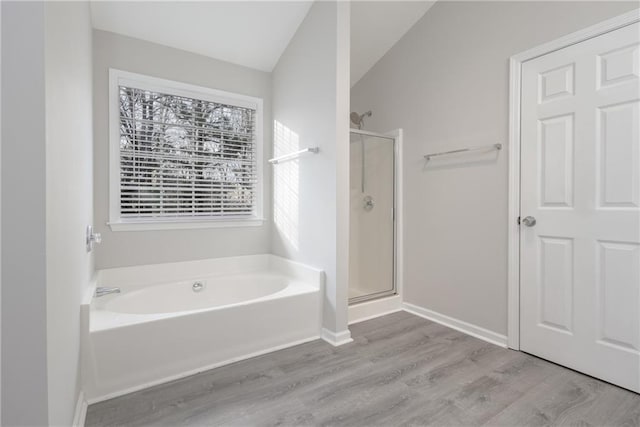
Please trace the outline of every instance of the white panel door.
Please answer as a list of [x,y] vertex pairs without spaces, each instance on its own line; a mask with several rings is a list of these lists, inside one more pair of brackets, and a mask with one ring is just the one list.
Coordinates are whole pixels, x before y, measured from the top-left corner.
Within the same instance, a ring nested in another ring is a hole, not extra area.
[[[522,66],[521,121],[521,266],[520,338],[522,350],[640,393],[640,98],[639,73],[640,29],[637,23],[526,62]],[[535,225],[531,224],[525,217],[535,217]]]

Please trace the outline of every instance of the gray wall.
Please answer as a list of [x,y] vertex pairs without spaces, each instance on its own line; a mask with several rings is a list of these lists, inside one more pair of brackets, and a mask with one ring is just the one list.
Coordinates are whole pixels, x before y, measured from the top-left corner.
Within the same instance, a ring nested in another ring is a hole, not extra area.
[[[268,159],[271,152],[271,74],[152,43],[103,31],[94,31],[93,59],[94,71],[94,163],[95,182],[94,187],[94,208],[97,231],[102,233],[103,243],[96,249],[96,268],[103,268],[190,260],[263,253],[268,253],[270,245],[269,221],[258,227],[216,228],[202,229],[147,231],[124,231],[112,232],[106,224],[109,212],[108,197],[108,69],[112,68],[263,98],[264,102],[264,158]],[[268,220],[270,214],[270,180],[269,167],[265,167],[264,198],[265,202],[264,211]]]
[[93,256],[87,252],[84,243],[86,226],[93,222],[93,193],[92,62],[92,29],[88,2],[46,2],[45,7],[46,168],[47,342],[49,425],[71,425],[80,389],[80,306],[93,272]]
[[[336,201],[337,177],[337,114],[338,110],[337,81],[338,54],[337,50],[338,22],[338,8],[335,2],[316,2],[312,7],[280,59],[273,72],[273,114],[275,130],[274,139],[274,153],[278,155],[308,147],[320,147],[320,153],[316,155],[306,155],[297,160],[274,166],[274,224],[272,232],[272,250],[274,254],[323,269],[326,274],[326,295],[324,305],[324,326],[332,332],[346,330],[346,296],[341,293],[346,286],[339,287],[336,250],[337,242],[337,205]],[[348,135],[345,121],[344,137]],[[342,145],[348,150],[348,143]],[[349,90],[345,84],[345,94]]]
[[92,111],[91,34],[88,2],[20,3],[2,2],[2,138],[3,142],[2,171],[2,281],[3,285],[2,314],[2,425],[71,425],[80,388],[80,304],[93,271],[92,256],[86,253],[84,242],[85,227],[92,222]]
[[2,162],[1,166],[2,224],[2,306],[1,310],[2,320],[2,425],[46,425],[48,420],[47,383],[47,345],[45,230],[46,219],[45,198],[45,127],[44,4],[40,2],[2,2],[2,119]]
[[507,153],[505,149],[497,156],[464,157],[456,161],[435,162],[425,169],[422,155],[429,152],[508,141],[508,58],[514,54],[635,8],[638,3],[594,2],[438,2],[425,15],[351,90],[352,109],[358,111],[373,110],[373,117],[365,122],[368,130],[386,131],[401,127],[405,133],[404,165],[405,201],[405,301],[465,321],[501,334],[507,334]]

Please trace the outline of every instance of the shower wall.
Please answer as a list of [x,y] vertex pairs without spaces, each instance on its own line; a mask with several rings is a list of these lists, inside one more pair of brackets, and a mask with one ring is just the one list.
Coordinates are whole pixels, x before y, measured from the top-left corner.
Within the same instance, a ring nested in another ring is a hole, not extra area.
[[376,296],[393,290],[394,282],[394,223],[393,218],[394,196],[394,153],[393,140],[369,136],[364,136],[352,133],[350,148],[350,194],[351,198],[350,227],[350,261],[349,296],[351,300],[369,296]]

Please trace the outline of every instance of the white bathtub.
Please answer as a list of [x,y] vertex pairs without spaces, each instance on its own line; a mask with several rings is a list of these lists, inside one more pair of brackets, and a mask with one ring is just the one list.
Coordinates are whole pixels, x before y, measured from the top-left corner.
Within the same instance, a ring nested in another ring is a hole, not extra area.
[[103,270],[98,273],[97,286],[119,287],[122,293],[93,298],[83,306],[83,348],[85,392],[91,403],[192,374],[253,356],[318,338],[320,334],[323,275],[321,271],[271,255],[257,255]]

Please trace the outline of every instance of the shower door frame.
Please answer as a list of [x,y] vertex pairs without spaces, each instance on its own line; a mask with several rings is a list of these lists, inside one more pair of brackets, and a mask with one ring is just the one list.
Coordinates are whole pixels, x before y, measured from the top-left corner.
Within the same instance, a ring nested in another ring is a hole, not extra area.
[[393,148],[393,216],[393,248],[392,271],[392,289],[368,294],[352,298],[348,298],[348,305],[353,305],[393,296],[400,295],[400,281],[398,276],[400,271],[398,267],[399,251],[399,213],[398,202],[400,190],[399,176],[401,153],[402,130],[400,129],[390,132],[386,134],[351,128],[350,133],[359,134],[357,135],[381,138],[391,141]]

